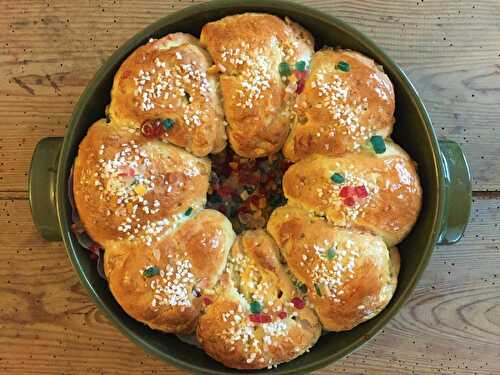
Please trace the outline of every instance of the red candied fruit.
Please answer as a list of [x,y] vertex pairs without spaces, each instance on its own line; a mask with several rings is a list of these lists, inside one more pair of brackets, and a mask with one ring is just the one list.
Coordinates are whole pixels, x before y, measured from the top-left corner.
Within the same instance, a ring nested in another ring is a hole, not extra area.
[[303,309],[305,307],[305,303],[302,299],[298,297],[294,297],[291,301],[295,308],[301,310],[299,309]]
[[144,137],[152,139],[160,137],[164,132],[164,128],[160,119],[153,119],[151,120],[145,120],[142,124],[140,129],[142,134]]
[[253,314],[249,315],[249,320],[254,323],[270,323],[272,320],[271,316],[267,314]]
[[297,82],[296,94],[301,94],[303,91],[305,87],[305,80],[301,79]]
[[266,185],[267,183],[271,181],[272,177],[267,173],[262,175],[261,174],[260,181],[262,186]]
[[359,186],[358,186],[355,188],[356,194],[359,198],[366,198],[368,196],[368,192],[365,186],[363,185]]
[[131,177],[135,176],[135,170],[132,168],[128,168],[128,170],[125,170],[119,173],[118,175],[124,177]]
[[278,313],[278,317],[281,319],[285,319],[287,316],[287,312],[285,311],[281,311]]
[[82,226],[75,223],[74,222],[71,226],[71,229],[73,233],[77,234],[81,234],[85,232],[85,231]]
[[295,70],[294,73],[297,78],[297,83],[296,92],[297,94],[301,94],[303,91],[305,87],[305,83],[308,73],[308,72],[304,70],[304,71]]
[[203,301],[206,306],[207,304],[207,306],[212,304],[214,302],[208,297],[203,297]]
[[122,73],[122,78],[124,79],[128,78],[132,75],[132,71],[128,69],[126,70]]
[[222,186],[217,192],[221,198],[230,198],[233,193],[233,189],[227,186]]
[[249,184],[252,185],[256,186],[257,185],[261,182],[261,174],[257,172],[252,174],[249,179]]
[[252,213],[252,212],[251,208],[246,205],[241,205],[237,210],[238,214],[244,215],[242,214],[248,214]]
[[90,245],[89,250],[90,251],[95,254],[97,255],[98,254],[100,249],[101,249],[101,246],[95,242]]
[[239,174],[238,179],[239,183],[245,185],[251,185],[255,186],[260,183],[261,177],[258,173],[253,173],[246,171],[241,171]]
[[259,202],[262,198],[266,198],[265,197],[264,195],[260,193],[256,193],[250,197],[250,203],[256,207],[259,207]]
[[351,197],[354,195],[355,191],[354,187],[350,186],[343,186],[340,191],[338,195],[342,198]]
[[354,206],[355,202],[354,198],[350,196],[348,197],[346,197],[343,202],[344,202],[345,205],[350,207]]
[[295,70],[294,73],[297,78],[297,79],[301,80],[305,80],[308,74],[308,72],[304,70],[304,71]]

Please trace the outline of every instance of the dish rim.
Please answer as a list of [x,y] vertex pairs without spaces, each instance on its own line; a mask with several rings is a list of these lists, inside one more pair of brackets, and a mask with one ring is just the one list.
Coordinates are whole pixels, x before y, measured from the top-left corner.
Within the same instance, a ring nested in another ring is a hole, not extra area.
[[426,196],[426,199],[435,199],[436,211],[430,213],[433,231],[429,234],[419,262],[415,267],[415,271],[396,300],[387,307],[383,317],[363,335],[341,350],[314,361],[289,369],[273,368],[274,373],[292,374],[307,373],[326,366],[352,352],[368,341],[385,326],[408,299],[429,262],[438,234],[444,211],[444,198],[445,188],[443,168],[438,143],[429,115],[414,86],[399,66],[379,47],[369,38],[345,22],[334,16],[300,4],[283,0],[217,0],[190,6],[165,16],[141,30],[123,44],[112,54],[95,74],[82,93],[69,122],[59,157],[55,194],[56,208],[63,241],[73,267],[95,303],[107,317],[125,336],[148,352],[182,369],[197,373],[216,374],[242,371],[234,369],[223,372],[199,366],[193,363],[184,361],[160,350],[154,345],[135,334],[127,325],[108,308],[97,292],[84,270],[76,253],[77,241],[72,238],[69,221],[71,216],[67,209],[65,199],[67,191],[66,171],[73,163],[72,151],[76,146],[78,125],[86,107],[104,78],[115,69],[115,65],[120,63],[139,45],[157,33],[162,27],[200,13],[234,8],[233,15],[247,11],[240,8],[255,8],[255,11],[273,14],[273,9],[280,8],[294,7],[296,11],[311,19],[316,19],[324,23],[333,25],[364,46],[377,61],[386,68],[387,67],[400,82],[407,95],[411,100],[425,132],[425,137],[432,151],[432,163],[437,177],[436,181],[431,181],[437,193],[435,197]]

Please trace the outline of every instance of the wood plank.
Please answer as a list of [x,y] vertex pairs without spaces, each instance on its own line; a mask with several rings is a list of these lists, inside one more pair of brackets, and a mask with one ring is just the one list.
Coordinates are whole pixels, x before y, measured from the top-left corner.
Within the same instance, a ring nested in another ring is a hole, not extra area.
[[[13,374],[73,374],[104,373],[108,374],[155,373],[177,374],[179,371],[146,354],[120,334],[95,307],[79,282],[60,243],[45,243],[34,230],[27,200],[9,199],[0,201],[0,225],[2,232],[0,239],[0,343],[0,373]],[[498,229],[500,222],[500,196],[492,199],[481,197],[474,200],[472,221],[462,241],[457,245],[437,248],[429,266],[409,302],[383,332],[357,352],[318,374],[350,373],[386,374],[390,372],[401,374],[433,374],[437,373],[472,374],[500,374],[500,291],[498,287],[500,264]]]
[[[406,71],[422,95],[433,119],[437,133],[462,143],[474,173],[474,190],[500,190],[500,175],[491,171],[500,170],[500,128],[500,25],[500,3],[495,0],[465,1],[417,1],[310,0],[303,2],[316,8],[344,19],[367,34],[383,47]],[[40,138],[51,135],[63,135],[72,110],[80,94],[97,69],[118,46],[142,28],[164,15],[198,1],[60,1],[38,2],[1,0],[0,31],[3,35],[0,52],[0,116],[2,120],[2,134],[0,138],[0,191],[26,191],[27,173],[33,148]]]

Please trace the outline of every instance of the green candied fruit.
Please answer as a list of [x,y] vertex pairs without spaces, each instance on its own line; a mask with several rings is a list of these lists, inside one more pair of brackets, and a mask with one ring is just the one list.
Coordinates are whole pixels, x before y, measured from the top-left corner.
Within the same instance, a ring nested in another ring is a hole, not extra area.
[[273,193],[269,199],[269,206],[274,209],[285,204],[286,203],[286,199],[279,193]]
[[297,71],[304,72],[306,69],[306,62],[302,60],[300,61],[295,64],[295,68]]
[[321,290],[319,285],[315,283],[314,286],[316,293],[320,298],[322,295]]
[[336,183],[339,184],[343,183],[345,180],[344,176],[340,173],[336,172],[331,176],[331,180]]
[[279,64],[279,72],[280,76],[290,76],[292,73],[291,69],[288,63],[284,62],[283,62]]
[[344,72],[348,72],[352,69],[351,68],[350,64],[344,61],[339,61],[336,66],[336,69]]
[[385,142],[383,137],[378,135],[377,135],[370,137],[370,141],[375,152],[375,153],[380,154],[384,153],[386,151],[386,147]]
[[262,311],[262,307],[260,303],[257,301],[252,301],[250,304],[250,309],[252,314],[258,314]]
[[160,274],[159,270],[156,266],[153,266],[149,267],[143,271],[143,276],[148,278],[151,277],[158,275]]
[[329,260],[333,260],[335,258],[336,254],[335,249],[332,247],[328,250],[327,255],[327,259]]
[[166,120],[165,118],[162,122],[163,127],[167,130],[171,129],[174,125],[175,124],[175,120],[168,118]]

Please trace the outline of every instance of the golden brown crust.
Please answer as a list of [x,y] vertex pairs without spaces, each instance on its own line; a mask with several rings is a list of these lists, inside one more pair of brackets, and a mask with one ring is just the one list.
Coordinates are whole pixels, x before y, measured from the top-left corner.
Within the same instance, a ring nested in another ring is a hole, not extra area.
[[314,312],[307,306],[296,307],[292,302],[294,297],[299,298],[300,292],[294,288],[280,261],[278,248],[270,236],[263,230],[245,232],[238,237],[232,248],[227,268],[223,276],[217,297],[200,319],[197,331],[198,338],[204,349],[208,354],[228,367],[243,369],[259,369],[289,361],[300,355],[314,344],[319,337],[321,329]]
[[[123,63],[114,78],[108,121],[97,120],[81,143],[74,167],[73,190],[76,206],[84,228],[104,249],[104,268],[111,292],[128,315],[156,330],[185,335],[195,332],[205,352],[228,367],[240,369],[260,369],[288,362],[309,350],[319,338],[322,326],[329,331],[347,331],[382,312],[396,291],[400,262],[398,249],[392,247],[409,233],[421,209],[422,192],[414,164],[408,155],[388,138],[394,125],[394,87],[382,68],[369,58],[355,51],[325,48],[314,54],[314,39],[308,31],[292,21],[267,14],[245,13],[205,24],[199,40],[189,34],[174,33],[137,48]],[[226,118],[228,122],[227,136],[234,151],[242,157],[253,158],[267,156],[280,151],[294,163],[285,174],[282,185],[288,204],[273,211],[265,230],[246,231],[237,238],[229,220],[218,212],[204,208],[212,168],[207,155],[226,148]],[[374,154],[378,147],[368,141],[374,134],[387,139],[385,154]],[[141,125],[154,121],[163,126],[148,136]]]
[[[311,70],[303,92],[297,100],[295,124],[283,148],[283,153],[288,159],[296,161],[313,154],[338,155],[356,150],[374,135],[389,136],[393,129],[395,102],[393,86],[386,74],[370,59],[355,51],[326,48],[315,53],[311,62]],[[336,67],[339,62],[349,63],[349,71],[345,72]]]
[[[111,291],[118,302],[129,315],[153,328],[161,331],[186,334],[193,331],[202,308],[202,296],[205,291],[213,288],[222,273],[226,263],[228,253],[235,237],[229,220],[217,211],[203,210],[180,226],[172,235],[166,237],[151,247],[128,241],[111,241],[106,246],[104,267]],[[150,277],[148,272],[155,274]]]
[[196,156],[205,156],[210,153],[221,151],[225,146],[225,136],[223,114],[217,90],[217,73],[206,73],[212,64],[212,60],[206,51],[200,48],[198,39],[188,34],[175,33],[153,41],[135,50],[123,63],[115,76],[109,113],[111,119],[138,129],[145,120],[159,119],[161,120],[170,119],[175,121],[174,125],[161,136],[163,140],[185,148]]
[[138,240],[150,244],[159,237],[175,227],[176,223],[184,218],[184,213],[190,209],[195,212],[205,205],[211,167],[208,159],[195,157],[180,148],[157,141],[148,140],[141,136],[129,133],[126,128],[100,120],[93,125],[80,145],[78,155],[75,161],[73,179],[73,189],[76,206],[85,230],[96,241],[105,247],[107,241],[121,239]]
[[[422,191],[414,164],[406,153],[394,143],[388,141],[386,152],[382,154],[375,154],[370,151],[347,154],[341,157],[333,157],[317,155],[305,159],[291,166],[283,177],[283,190],[291,205],[301,207],[318,215],[324,215],[335,225],[358,228],[370,231],[381,236],[390,247],[400,242],[409,232],[415,223],[421,208]],[[332,182],[333,173],[340,173],[345,180],[341,183]],[[363,187],[360,192],[351,190],[364,186],[367,196],[363,198]],[[348,190],[350,198],[344,196]]]
[[399,269],[399,256],[396,249],[389,251],[384,243],[379,237],[363,232],[335,227],[323,219],[310,215],[304,210],[286,205],[274,211],[268,223],[268,231],[276,241],[293,274],[299,281],[307,286],[308,296],[323,325],[324,329],[332,331],[343,331],[352,329],[357,325],[373,317],[383,310],[392,297],[396,288]]
[[285,62],[293,66],[299,61],[308,62],[313,52],[313,38],[305,29],[287,19],[284,21],[275,16],[267,14],[246,13],[238,15],[229,16],[215,22],[208,23],[203,27],[200,39],[201,45],[207,48],[216,65],[221,72],[220,85],[224,101],[224,112],[229,123],[228,134],[229,140],[235,152],[244,157],[261,157],[277,152],[282,146],[288,133],[292,114],[292,106],[295,100],[297,81],[294,75],[284,80],[280,77],[279,64]]

